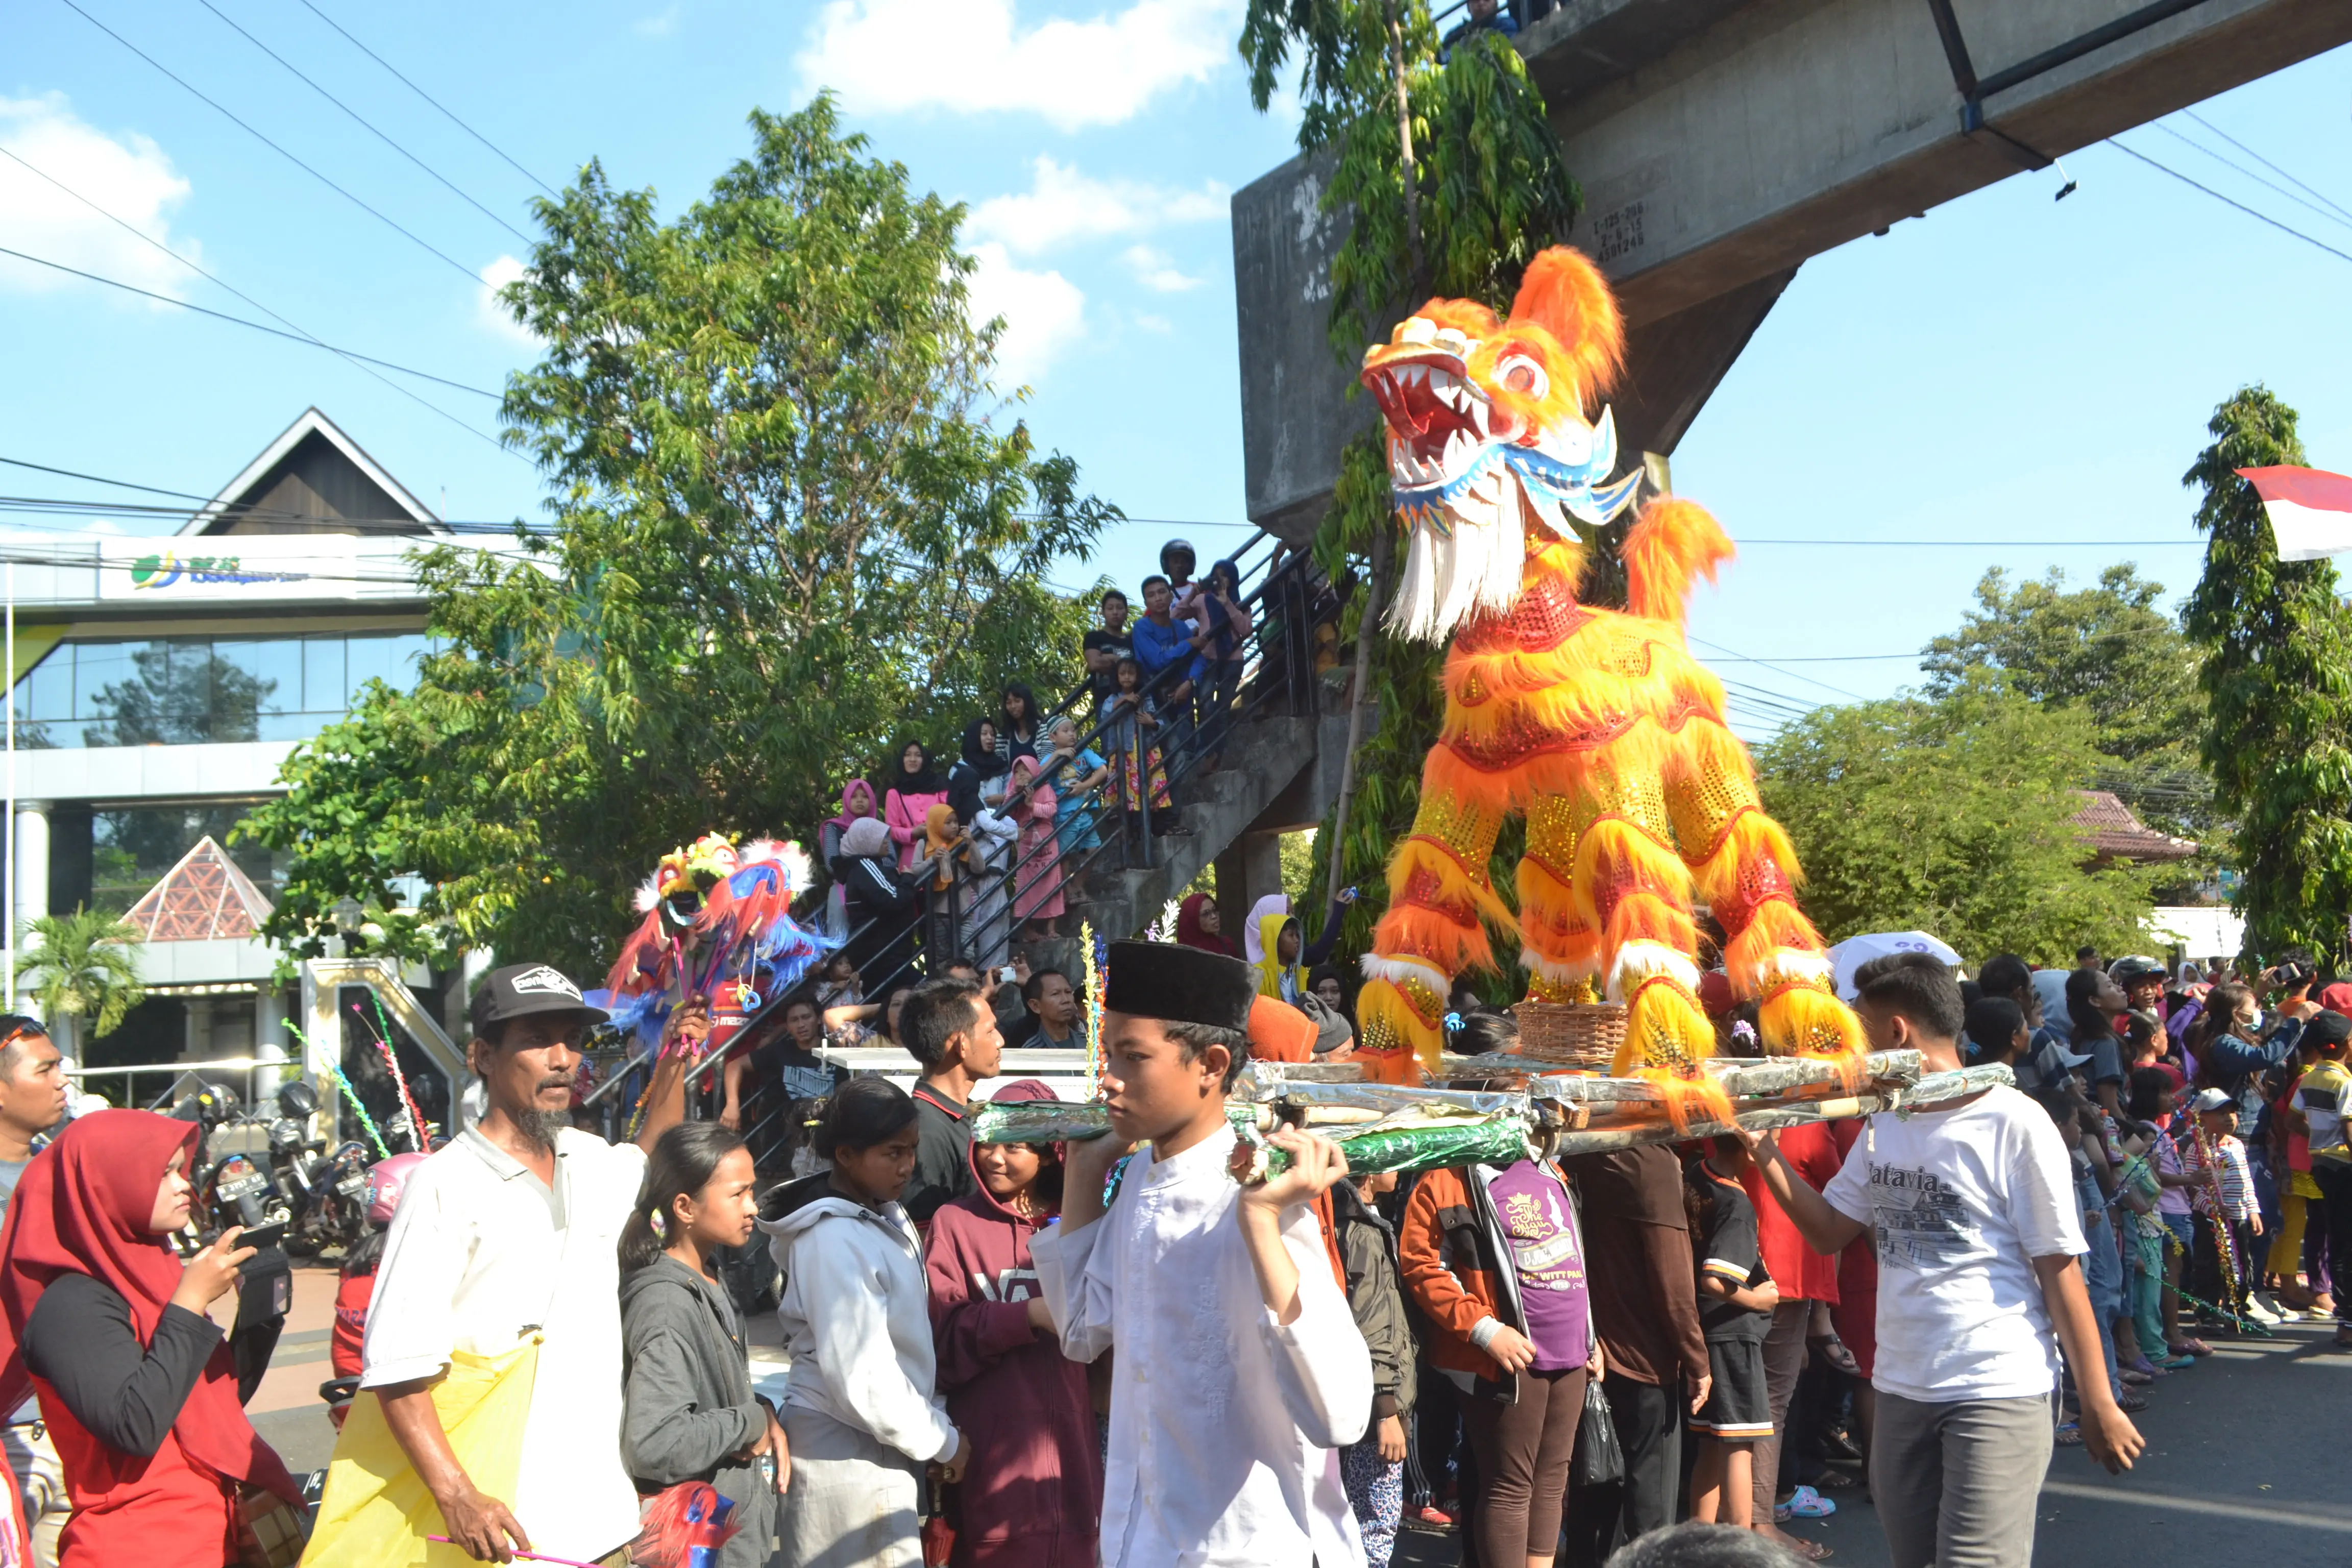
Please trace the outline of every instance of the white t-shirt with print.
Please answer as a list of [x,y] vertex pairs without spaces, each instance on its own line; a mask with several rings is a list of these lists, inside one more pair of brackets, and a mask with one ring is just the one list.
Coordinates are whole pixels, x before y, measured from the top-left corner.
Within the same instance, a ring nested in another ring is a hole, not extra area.
[[2086,1252],[2067,1152],[2047,1111],[2016,1089],[1998,1086],[1958,1110],[1875,1113],[1822,1195],[1839,1212],[1872,1226],[1879,1269],[1874,1388],[1895,1396],[1930,1403],[2047,1395],[2056,1382],[2062,1363],[2032,1258]]

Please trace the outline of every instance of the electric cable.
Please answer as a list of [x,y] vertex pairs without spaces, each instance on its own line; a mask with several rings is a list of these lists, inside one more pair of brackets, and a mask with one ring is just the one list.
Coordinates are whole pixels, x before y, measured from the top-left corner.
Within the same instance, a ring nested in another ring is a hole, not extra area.
[[2347,218],[2352,218],[2352,211],[2291,174],[2192,110],[2186,110],[2181,112],[2189,119],[2320,201],[2336,213]]
[[2341,259],[2352,262],[2352,253],[2339,249],[2280,220],[2236,200],[2109,136],[2104,140],[2106,144],[2147,165],[2241,212]]
[[482,281],[476,270],[457,260],[347,189],[175,73],[90,14],[75,0],[60,0],[66,5],[178,85],[327,186],[478,285]]
[[2352,217],[2347,217],[2218,153],[2172,127],[2159,121],[2152,123],[2154,128],[2221,164],[2328,220],[2352,228]]
[[559,193],[433,97],[309,0],[300,0],[303,5],[324,23],[478,142],[535,184],[550,197],[559,197]]
[[262,41],[208,0],[197,0],[200,5],[392,149],[525,245],[533,244],[532,238],[439,173]]

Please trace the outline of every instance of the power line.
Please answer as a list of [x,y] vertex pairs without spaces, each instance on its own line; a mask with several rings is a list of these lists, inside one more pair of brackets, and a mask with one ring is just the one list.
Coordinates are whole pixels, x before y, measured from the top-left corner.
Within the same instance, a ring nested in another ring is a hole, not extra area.
[[2106,144],[2237,210],[2347,262],[2352,262],[2352,254],[2337,248],[2280,220],[2236,200],[2110,137],[2104,139]]
[[[452,386],[456,389],[494,398],[499,395],[416,370],[340,348],[298,331],[289,331],[165,295],[2,246],[0,254],[286,340],[324,350],[349,360],[362,361]],[[470,434],[511,455],[518,456],[493,437],[419,397],[413,391],[386,384]]]
[[2352,227],[2352,218],[2348,218],[2216,153],[2175,129],[2159,121],[2153,127],[2239,174],[2333,222]]
[[2317,199],[2337,213],[2352,219],[2352,209],[2347,209],[2269,160],[2252,148],[2198,114],[2193,110],[2182,110],[2186,116]]
[[[252,297],[47,173],[11,149],[0,145],[0,153],[118,226],[289,329],[302,340],[334,353],[396,392],[479,437],[483,434],[412,391],[393,383],[367,366],[373,363],[478,395],[496,399],[498,395],[451,380],[330,345],[262,301]],[[98,281],[111,281],[88,274],[79,274]],[[223,315],[220,319],[233,321],[240,319]]]
[[309,0],[300,0],[307,9],[475,140],[537,185],[549,196],[557,197],[559,193],[449,110]]
[[482,281],[476,271],[441,250],[351,192],[184,79],[95,17],[74,0],[62,0],[69,8],[180,86],[324,184],[478,285]]
[[533,244],[532,238],[436,171],[267,45],[208,0],[198,0],[203,6],[394,151],[524,244]]
[[[440,526],[453,531],[510,534],[519,523],[486,521],[433,519],[424,523],[409,516],[328,518],[264,508],[226,506],[215,515],[220,521],[262,522],[290,531],[383,533]],[[118,518],[142,521],[162,519],[192,520],[207,510],[211,501],[196,507],[165,507],[131,503],[0,495],[0,513]],[[551,531],[543,527],[521,521],[520,526],[538,534]],[[58,531],[97,531],[61,529]]]
[[1857,694],[1792,670],[1778,670],[1777,666],[1763,660],[1748,658],[1727,647],[1690,635],[1686,632],[1687,640],[1722,654],[1745,660],[1791,677],[1853,700],[1867,700]]

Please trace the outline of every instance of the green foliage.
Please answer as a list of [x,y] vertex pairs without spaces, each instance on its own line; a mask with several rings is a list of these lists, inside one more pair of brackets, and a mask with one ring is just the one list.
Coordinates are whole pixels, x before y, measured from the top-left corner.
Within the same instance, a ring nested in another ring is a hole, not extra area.
[[1932,638],[1922,658],[1929,695],[1944,695],[1978,672],[1996,672],[2010,689],[2037,701],[2084,703],[2091,712],[2096,748],[2113,762],[2100,767],[2095,784],[2117,794],[2152,827],[2211,844],[2227,837],[2212,808],[2210,782],[2196,754],[2207,711],[2196,678],[2197,654],[2175,617],[2159,607],[2164,585],[2138,575],[2131,563],[2120,563],[2105,568],[2094,585],[2071,589],[2063,572],[2053,568],[2042,579],[2012,583],[2001,568],[1989,570],[1976,586],[1977,605],[1955,634]]
[[[442,548],[421,559],[439,652],[410,696],[375,689],[354,715],[296,752],[283,774],[290,793],[249,817],[246,833],[292,856],[285,894],[266,934],[300,955],[321,952],[336,903],[353,898],[383,932],[358,944],[435,959],[465,946],[600,969],[631,921],[627,897],[661,853],[703,831],[811,836],[847,776],[874,773],[900,734],[944,746],[1013,679],[1054,699],[1073,682],[1087,595],[1061,596],[1044,575],[1057,558],[1086,554],[1114,510],[1079,493],[1074,463],[1037,450],[1024,424],[1007,420],[987,378],[1002,323],[971,321],[958,207],[910,191],[903,166],[870,159],[823,97],[799,114],[750,117],[755,149],[673,223],[658,219],[652,193],[615,190],[593,163],[574,187],[538,208],[548,237],[504,301],[547,347],[541,362],[509,383],[505,434],[548,473],[557,529],[500,556]],[[414,872],[430,885],[416,918],[396,915],[396,879]]]
[[1973,963],[2001,950],[2062,966],[2086,941],[2112,952],[2142,950],[2152,872],[2126,864],[2096,868],[2073,818],[2082,804],[2078,794],[2101,763],[2096,728],[2086,706],[2040,703],[1980,673],[1956,679],[1939,700],[1905,698],[1819,709],[1784,729],[1756,753],[1765,805],[1791,834],[1806,874],[1804,907],[1832,942],[1864,931],[1920,929],[1943,938]]
[[2222,810],[2237,819],[2237,910],[2246,917],[2247,957],[2270,959],[2296,945],[2326,954],[2342,951],[2352,897],[2352,616],[2339,599],[2337,575],[2329,562],[2280,563],[2261,500],[2237,468],[2305,463],[2294,410],[2260,385],[2243,388],[2218,407],[2208,426],[2213,440],[2184,476],[2183,485],[2203,489],[2196,524],[2210,537],[2204,571],[2184,610],[2185,630],[2205,652],[2199,680],[2210,714],[2200,747]]
[[[1296,50],[1302,111],[1301,150],[1336,146],[1337,169],[1323,196],[1324,210],[1346,215],[1349,234],[1333,259],[1328,334],[1336,356],[1352,367],[1369,342],[1385,341],[1396,314],[1425,294],[1474,299],[1506,311],[1529,258],[1566,237],[1581,203],[1542,98],[1507,37],[1482,31],[1439,60],[1440,41],[1424,0],[1250,0],[1241,47],[1251,68],[1254,102],[1263,110]],[[1340,855],[1344,879],[1364,894],[1347,913],[1342,953],[1363,952],[1386,903],[1384,867],[1390,847],[1411,830],[1423,763],[1441,724],[1443,648],[1403,639],[1376,638],[1369,687],[1378,709],[1378,729],[1358,748],[1356,789],[1342,843],[1327,828],[1317,835],[1307,921],[1317,923],[1331,854]],[[1314,550],[1328,573],[1362,577],[1376,538],[1399,541],[1382,438],[1376,430],[1351,441]],[[1522,838],[1514,826],[1498,845],[1494,866],[1501,886],[1509,887]],[[1499,944],[1496,999],[1517,994],[1508,942]],[[1353,647],[1360,595],[1341,629],[1343,646]],[[1405,187],[1407,132],[1412,152],[1413,187]],[[1407,109],[1401,127],[1396,93],[1402,75]]]
[[28,992],[53,1029],[68,1021],[89,1020],[91,1039],[112,1034],[130,1010],[144,1001],[145,992],[139,973],[138,953],[145,939],[142,929],[112,915],[78,908],[71,915],[46,915],[26,922],[20,930],[15,975],[20,989]]

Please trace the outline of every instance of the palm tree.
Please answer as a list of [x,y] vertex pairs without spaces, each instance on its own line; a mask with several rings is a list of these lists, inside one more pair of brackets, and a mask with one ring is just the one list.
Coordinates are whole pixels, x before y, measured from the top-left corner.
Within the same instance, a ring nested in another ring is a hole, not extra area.
[[118,917],[78,907],[72,914],[37,917],[20,929],[16,972],[18,987],[35,998],[53,1030],[69,1029],[78,1036],[86,1018],[93,1021],[91,1038],[105,1037],[120,1026],[127,1013],[145,999],[136,952],[145,940],[142,929]]

